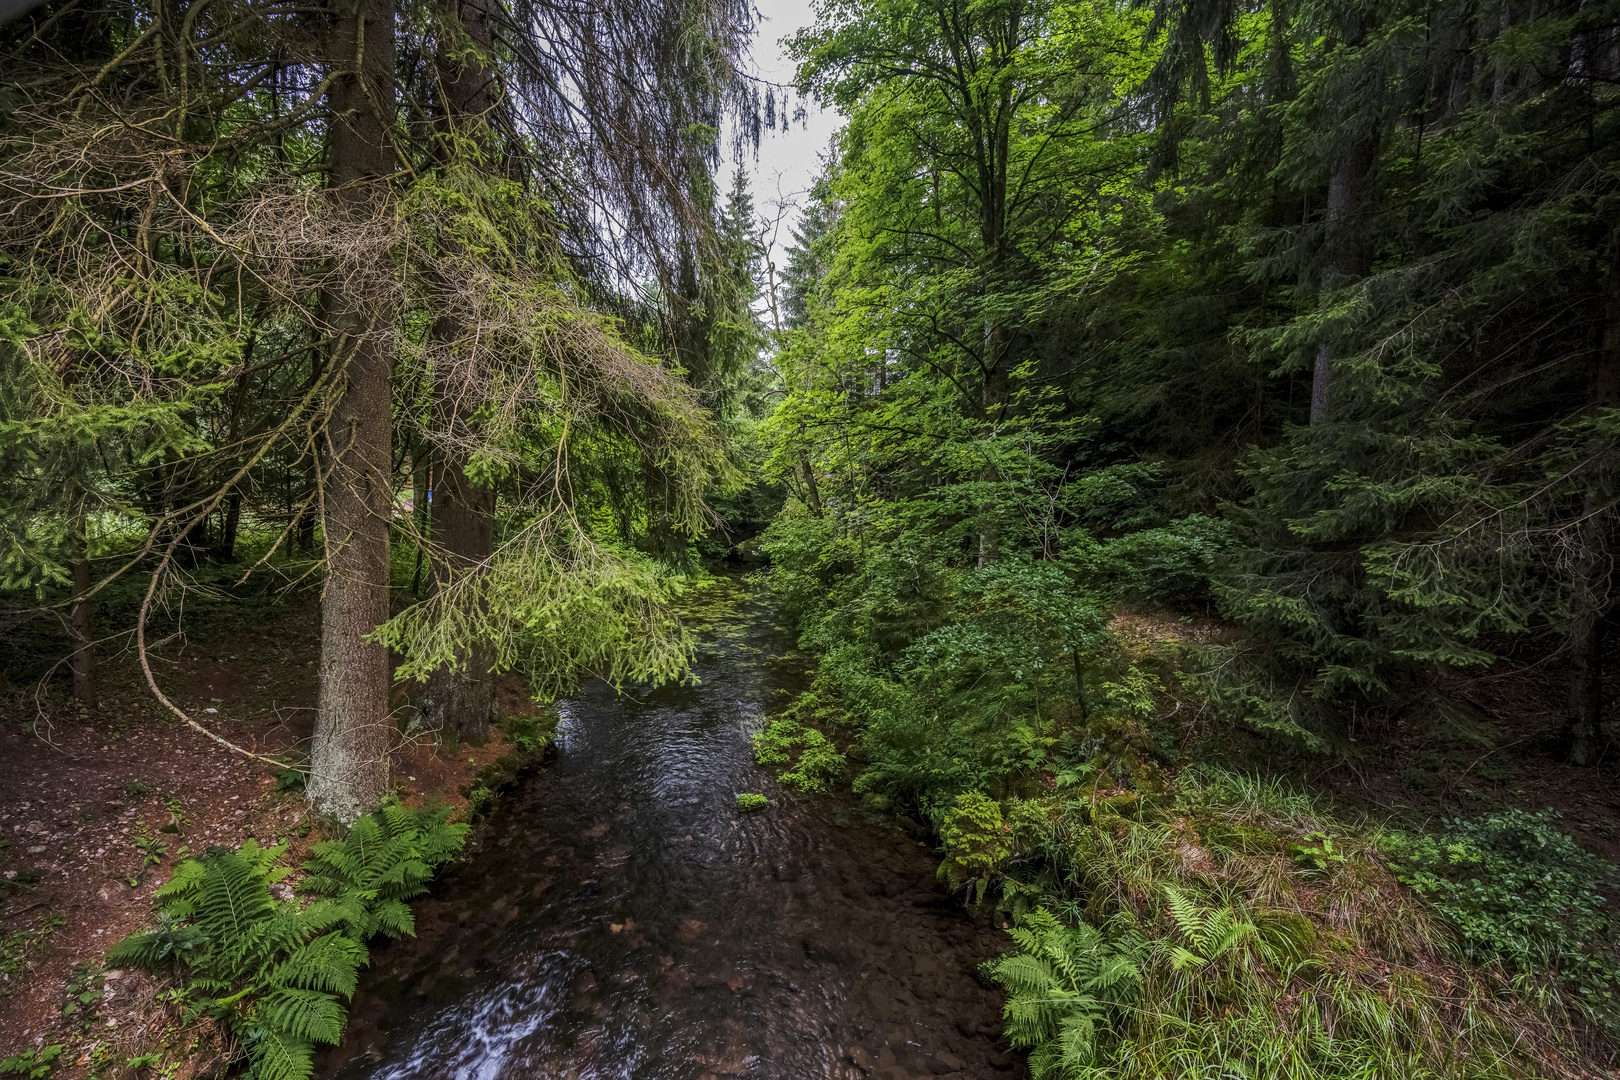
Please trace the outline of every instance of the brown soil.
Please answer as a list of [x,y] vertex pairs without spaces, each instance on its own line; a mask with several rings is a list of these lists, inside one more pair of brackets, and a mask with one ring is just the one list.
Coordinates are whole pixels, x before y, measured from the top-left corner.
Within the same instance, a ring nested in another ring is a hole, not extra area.
[[[102,663],[98,705],[88,708],[31,687],[0,702],[0,923],[0,1059],[33,1048],[64,1045],[54,1076],[123,1075],[126,1061],[160,1043],[177,1028],[178,1011],[159,1005],[154,981],[137,972],[100,971],[106,948],[149,920],[152,894],[182,858],[216,845],[236,847],[251,836],[263,844],[288,842],[293,864],[320,834],[307,819],[301,793],[279,791],[270,767],[226,749],[172,718],[147,694],[131,657],[119,655]],[[251,619],[199,619],[184,638],[155,653],[159,681],[172,700],[228,740],[270,756],[303,746],[312,726],[319,622],[316,595],[304,592],[262,609]],[[463,789],[511,748],[499,737],[482,747],[449,747],[403,738],[391,765],[400,793],[412,804],[431,798],[465,809]],[[511,715],[534,711],[519,685],[504,685],[501,704]],[[204,1037],[179,1077],[202,1070],[213,1056]],[[79,994],[99,992],[102,999],[78,1002]]]

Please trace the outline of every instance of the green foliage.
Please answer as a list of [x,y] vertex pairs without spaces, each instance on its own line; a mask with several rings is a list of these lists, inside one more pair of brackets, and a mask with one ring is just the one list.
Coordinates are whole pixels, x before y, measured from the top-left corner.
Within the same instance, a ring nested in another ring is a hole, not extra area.
[[984,965],[986,973],[1009,991],[1004,1011],[1007,1037],[1015,1046],[1031,1049],[1030,1068],[1037,1080],[1103,1074],[1095,1068],[1105,1063],[1115,1041],[1120,1008],[1131,1006],[1140,980],[1139,956],[1142,943],[1134,938],[1111,944],[1100,930],[1084,923],[1070,928],[1043,907],[1021,916],[1010,932],[1018,949]]
[[520,716],[508,718],[505,723],[506,740],[523,755],[532,756],[539,753],[553,742],[556,725],[560,718],[553,712],[546,716]]
[[1333,864],[1345,862],[1347,856],[1342,848],[1336,849],[1333,837],[1326,832],[1312,832],[1307,834],[1298,842],[1287,845],[1287,851],[1302,868],[1313,870],[1318,873],[1326,873]]
[[303,758],[275,771],[275,784],[274,791],[278,794],[305,791],[309,774],[307,758]]
[[965,792],[957,796],[952,807],[944,816],[939,833],[946,856],[939,866],[939,875],[955,891],[971,881],[975,886],[975,902],[982,903],[992,875],[1012,851],[1012,827],[1004,821],[1000,804],[976,792]]
[[84,1032],[88,1032],[98,1018],[97,1007],[104,997],[103,989],[98,985],[101,972],[91,965],[82,963],[75,966],[63,991],[65,999],[61,1011],[62,1017]]
[[38,928],[31,930],[21,929],[0,935],[0,973],[15,974],[25,970],[30,954],[42,951],[55,931],[66,924],[65,917],[55,912],[47,912]]
[[778,781],[805,793],[826,792],[830,783],[842,775],[845,758],[823,733],[789,718],[780,718],[752,737],[755,762],[761,765],[785,767],[778,777]]
[[249,1074],[259,1080],[304,1080],[310,1075],[315,1044],[338,1042],[347,1016],[341,1000],[354,992],[358,968],[367,961],[366,941],[374,935],[399,936],[412,932],[413,922],[404,901],[423,892],[434,870],[458,851],[467,826],[448,824],[445,809],[413,811],[391,804],[357,821],[343,840],[317,843],[304,867],[303,889],[318,898],[308,903],[277,897],[272,889],[292,871],[277,864],[286,847],[263,848],[251,839],[236,851],[215,848],[202,858],[182,861],[170,882],[153,894],[159,922],[155,929],[131,935],[108,951],[109,964],[139,967],[178,978],[189,1016],[207,1014],[224,1023],[240,1041],[249,1062]]
[[763,794],[757,793],[737,793],[735,801],[737,810],[744,813],[755,812],[765,809],[769,802],[768,798]]
[[437,867],[454,857],[464,841],[469,826],[449,823],[450,808],[437,806],[414,811],[397,804],[387,804],[356,822],[341,841],[323,841],[313,846],[303,866],[305,876],[299,888],[313,895],[329,898],[342,909],[345,928],[351,938],[363,942],[378,934],[398,938],[415,932],[407,901],[425,892]]
[[36,1049],[31,1048],[0,1061],[0,1075],[13,1075],[36,1080],[49,1076],[56,1066],[56,1061],[66,1048],[60,1044],[55,1044]]
[[[1408,973],[1418,957],[1431,971],[1445,933],[1384,869],[1372,844],[1287,788],[1213,770],[1182,777],[1173,789],[1108,810],[1088,796],[1055,792],[1017,805],[1002,897],[1035,897],[1017,920],[1014,951],[985,967],[1008,991],[1007,1034],[1030,1049],[1036,1075],[1123,1078],[1256,1074],[1288,1080],[1349,1080],[1374,1076],[1499,1078],[1542,1076],[1549,1065],[1521,1036],[1522,1017],[1502,1009],[1489,983],[1460,968],[1446,969],[1447,985]],[[1336,856],[1323,869],[1301,864],[1290,849],[1322,847],[1331,835]]]
[[1559,814],[1550,810],[1533,813],[1515,809],[1475,819],[1447,819],[1440,835],[1389,833],[1381,841],[1400,879],[1426,897],[1455,926],[1458,952],[1475,963],[1500,965],[1510,973],[1553,979],[1574,991],[1574,1002],[1614,1030],[1620,1030],[1620,920],[1605,893],[1620,883],[1620,873],[1612,863],[1588,852],[1558,828]]

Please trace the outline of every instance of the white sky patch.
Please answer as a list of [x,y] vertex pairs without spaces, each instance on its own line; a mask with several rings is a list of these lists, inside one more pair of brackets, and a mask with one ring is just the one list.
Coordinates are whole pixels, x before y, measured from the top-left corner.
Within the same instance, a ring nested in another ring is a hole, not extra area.
[[[792,123],[786,133],[779,128],[763,137],[756,159],[752,151],[745,151],[743,166],[748,170],[757,215],[773,222],[782,214],[774,238],[768,232],[764,240],[773,246],[769,255],[779,269],[785,262],[787,248],[791,243],[791,227],[797,222],[799,210],[818,171],[831,138],[843,121],[835,113],[818,109],[814,101],[792,93],[792,108],[805,108],[805,124]],[[755,7],[763,18],[752,52],[756,76],[777,83],[792,83],[795,68],[781,40],[815,21],[809,0],[755,0]],[[722,196],[729,188],[736,161],[728,157],[723,161],[717,179]],[[781,214],[783,203],[788,205],[787,213]]]

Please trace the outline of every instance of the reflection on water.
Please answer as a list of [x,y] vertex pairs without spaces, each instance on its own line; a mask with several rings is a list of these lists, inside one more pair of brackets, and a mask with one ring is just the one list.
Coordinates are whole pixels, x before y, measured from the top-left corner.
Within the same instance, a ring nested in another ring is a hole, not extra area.
[[[583,1078],[835,1077],[1008,1076],[1021,1069],[993,1043],[1000,998],[975,980],[972,967],[1004,946],[1002,934],[971,922],[935,884],[930,853],[891,826],[836,798],[793,798],[752,763],[747,736],[802,685],[803,658],[793,655],[768,611],[729,579],[714,587],[736,595],[707,621],[696,686],[668,687],[631,699],[596,684],[562,706],[559,758],[504,799],[469,858],[417,912],[418,937],[378,949],[355,1002],[349,1035],[322,1072],[349,1080]],[[763,790],[773,802],[762,814],[738,815],[735,794]]]

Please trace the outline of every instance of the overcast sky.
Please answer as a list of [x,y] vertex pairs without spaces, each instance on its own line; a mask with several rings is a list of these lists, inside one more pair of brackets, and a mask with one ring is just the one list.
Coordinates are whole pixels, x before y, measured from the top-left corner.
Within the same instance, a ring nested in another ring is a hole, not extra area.
[[[756,211],[775,218],[774,205],[781,199],[803,201],[803,196],[819,169],[819,161],[840,121],[835,113],[819,111],[812,100],[799,101],[794,93],[795,103],[804,105],[808,119],[805,125],[793,124],[788,132],[776,131],[765,136],[759,148],[757,160],[747,151],[744,165],[750,170]],[[755,72],[761,78],[784,84],[793,81],[794,67],[780,41],[814,20],[809,0],[754,0],[763,19],[753,49]],[[789,216],[780,229],[772,256],[778,267],[783,266],[785,248],[792,238],[788,227],[797,217]],[[733,163],[726,163],[719,174],[722,190],[729,186]]]

